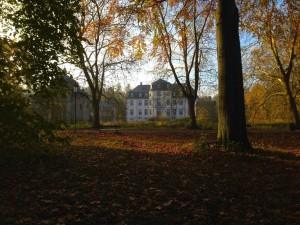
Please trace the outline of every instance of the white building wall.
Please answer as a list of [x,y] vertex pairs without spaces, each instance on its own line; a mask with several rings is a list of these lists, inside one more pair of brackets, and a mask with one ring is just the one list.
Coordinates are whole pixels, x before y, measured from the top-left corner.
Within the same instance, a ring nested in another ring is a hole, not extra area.
[[[150,91],[150,95],[149,99],[152,104],[148,106],[150,107],[148,108],[152,110],[152,114],[151,117],[155,117],[158,116],[158,111],[160,111],[160,115],[166,118],[170,119],[185,118],[189,116],[188,102],[186,98],[179,98],[173,97],[171,92],[169,91]],[[156,104],[160,101],[160,106]],[[182,103],[179,102],[182,101]],[[173,103],[176,102],[175,104]]]
[[[149,99],[143,98],[144,99],[141,98],[137,99],[127,99],[127,106],[126,119],[128,122],[135,121],[147,121],[149,117],[149,103]],[[145,101],[147,101],[148,103],[146,106]],[[131,105],[131,101],[133,101],[133,105]],[[147,110],[147,114],[146,116],[145,110]],[[131,111],[133,111],[133,115],[131,115]],[[141,100],[141,104],[140,106],[140,102]]]
[[[160,111],[160,115],[166,118],[171,119],[185,118],[189,117],[189,111],[188,102],[186,98],[182,98],[174,97],[170,91],[154,91],[150,89],[148,98],[131,98],[127,99],[127,106],[126,119],[128,122],[139,121],[147,121],[149,118],[158,116],[158,112]],[[139,105],[139,100],[142,100],[142,105]],[[145,100],[148,100],[148,105],[145,105]],[[147,110],[148,114],[149,115],[145,115],[145,110]],[[131,110],[133,110],[133,115],[130,114]],[[160,106],[156,104],[160,101]],[[139,115],[139,110],[141,110],[141,115]],[[133,105],[130,104],[131,101],[133,101]],[[182,101],[182,103],[179,102]]]

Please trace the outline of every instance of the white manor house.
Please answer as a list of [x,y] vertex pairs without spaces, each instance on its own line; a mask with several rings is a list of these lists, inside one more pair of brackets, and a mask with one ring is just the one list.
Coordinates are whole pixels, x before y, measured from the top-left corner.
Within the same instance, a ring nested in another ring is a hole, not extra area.
[[128,122],[139,121],[145,121],[151,118],[157,118],[162,117],[168,119],[172,119],[185,118],[189,117],[189,110],[188,103],[187,99],[183,96],[181,90],[177,84],[172,84],[166,81],[160,79],[149,85],[143,85],[142,83],[129,92],[126,98],[126,119]]

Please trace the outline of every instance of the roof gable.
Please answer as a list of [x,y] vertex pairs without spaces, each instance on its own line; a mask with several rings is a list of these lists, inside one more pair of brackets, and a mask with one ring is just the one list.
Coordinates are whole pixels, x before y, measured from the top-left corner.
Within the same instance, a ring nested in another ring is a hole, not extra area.
[[149,95],[150,85],[143,85],[141,84],[139,85],[133,89],[128,93],[127,98],[148,98]]
[[132,90],[129,92],[144,92],[142,93],[147,92],[148,93],[150,89],[150,85],[139,85]]
[[164,80],[160,79],[152,83],[151,88],[152,91],[163,91],[168,89],[171,85],[172,84]]

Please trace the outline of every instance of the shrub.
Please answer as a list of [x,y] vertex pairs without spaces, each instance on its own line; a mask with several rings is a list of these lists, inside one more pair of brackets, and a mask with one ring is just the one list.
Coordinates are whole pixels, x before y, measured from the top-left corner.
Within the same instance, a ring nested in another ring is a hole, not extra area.
[[12,92],[8,95],[1,94],[0,103],[0,149],[21,148],[30,148],[37,145],[54,143],[57,141],[63,140],[56,136],[54,132],[60,126],[57,124],[45,121],[42,117],[37,114],[32,113],[28,108],[29,104],[28,100],[22,95],[24,94],[16,92]]

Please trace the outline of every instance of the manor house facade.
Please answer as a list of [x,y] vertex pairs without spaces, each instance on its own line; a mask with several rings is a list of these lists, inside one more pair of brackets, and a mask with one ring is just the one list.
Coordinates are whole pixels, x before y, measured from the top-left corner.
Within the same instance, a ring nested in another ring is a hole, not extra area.
[[128,122],[139,121],[146,121],[152,118],[157,118],[161,117],[172,120],[172,119],[185,118],[189,117],[189,110],[187,98],[184,97],[178,85],[176,84],[172,84],[166,81],[160,79],[149,85],[143,85],[142,83],[129,92],[126,98],[126,119]]
[[[56,98],[55,100],[51,101],[46,101],[43,99],[32,99],[31,106],[31,110],[39,114],[45,119],[49,121],[62,121],[72,123],[74,123],[75,119],[75,109],[76,111],[76,122],[78,123],[85,122],[89,122],[91,119],[91,107],[88,95],[79,85],[75,80],[68,76],[64,76],[64,80],[67,84],[67,88],[65,94]],[[78,88],[77,93],[74,93],[73,88],[76,82]],[[76,98],[76,106],[75,103],[75,96]]]

